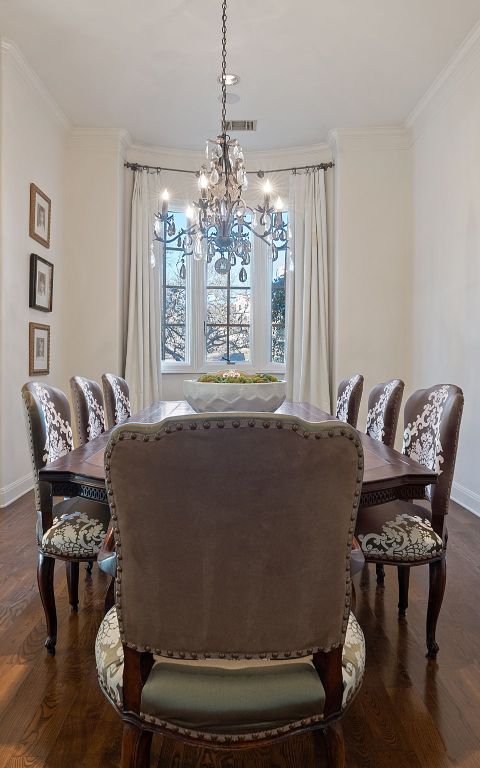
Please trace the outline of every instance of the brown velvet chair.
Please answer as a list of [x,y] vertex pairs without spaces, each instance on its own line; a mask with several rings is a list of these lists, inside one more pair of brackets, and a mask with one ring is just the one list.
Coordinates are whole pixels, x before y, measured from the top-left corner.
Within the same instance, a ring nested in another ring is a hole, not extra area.
[[349,424],[355,428],[357,427],[358,415],[360,405],[363,391],[364,377],[358,373],[347,379],[342,380],[338,387],[336,407],[336,418]]
[[97,382],[79,376],[75,376],[70,379],[70,385],[72,397],[72,401],[75,413],[78,444],[82,445],[97,437],[105,431],[105,422],[102,391]]
[[129,397],[129,390],[127,382],[122,378],[113,374],[107,373],[102,375],[102,385],[106,419],[108,430],[123,422],[131,416],[131,409]]
[[400,410],[404,389],[404,382],[398,379],[394,379],[377,385],[370,391],[368,402],[368,410],[366,426],[366,434],[392,448],[394,447]]
[[445,589],[447,532],[445,523],[453,478],[459,431],[463,406],[463,392],[455,385],[437,385],[428,389],[416,391],[407,401],[404,415],[405,423],[403,453],[439,473],[438,482],[427,489],[428,503],[413,503],[399,500],[370,508],[361,508],[357,519],[356,536],[360,543],[366,561],[378,564],[398,566],[399,596],[399,616],[404,616],[408,605],[409,566],[429,564],[430,579],[426,634],[428,657],[435,660],[439,648],[436,639],[436,627]]
[[38,572],[38,584],[47,622],[47,637],[45,645],[50,653],[54,654],[57,636],[57,622],[54,591],[54,567],[56,559],[65,560],[70,604],[75,612],[78,607],[79,562],[91,562],[96,558],[108,527],[110,516],[108,505],[81,498],[66,499],[54,505],[50,490],[50,485],[39,481],[38,471],[47,464],[63,456],[73,449],[73,438],[68,401],[63,392],[50,386],[36,382],[29,382],[22,387],[22,395],[26,409],[29,440],[34,477],[35,501],[37,516]]
[[122,768],[147,768],[153,731],[203,746],[233,749],[259,748],[288,735],[318,729],[325,737],[330,767],[344,767],[344,745],[339,719],[361,685],[364,667],[364,634],[350,611],[351,588],[350,563],[352,539],[363,474],[363,452],[358,436],[350,426],[332,421],[314,425],[285,415],[227,414],[207,417],[195,415],[173,418],[151,425],[123,425],[113,432],[105,454],[107,483],[118,556],[116,604],[105,616],[96,639],[96,663],[101,689],[123,718]]

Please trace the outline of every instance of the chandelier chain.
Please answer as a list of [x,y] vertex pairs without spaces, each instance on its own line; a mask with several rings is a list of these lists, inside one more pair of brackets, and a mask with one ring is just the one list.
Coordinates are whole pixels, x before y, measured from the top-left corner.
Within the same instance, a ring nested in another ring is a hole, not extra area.
[[226,46],[227,20],[227,0],[223,0],[222,3],[222,79],[222,133],[226,135],[226,61],[227,57]]

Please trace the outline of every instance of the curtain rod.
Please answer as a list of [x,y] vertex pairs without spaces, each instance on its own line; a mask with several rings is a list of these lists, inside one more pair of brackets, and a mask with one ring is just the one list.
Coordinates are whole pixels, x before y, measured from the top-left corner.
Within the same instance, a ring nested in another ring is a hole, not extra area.
[[[314,164],[298,167],[285,168],[266,171],[261,170],[255,171],[247,171],[247,173],[256,175],[260,178],[263,178],[267,174],[285,172],[291,172],[295,173],[302,170],[314,170],[318,169],[327,170],[335,165],[333,162]],[[198,175],[198,171],[184,169],[172,168],[161,166],[153,166],[135,163],[125,162],[124,167],[134,170],[146,170],[158,173],[162,171],[185,173],[196,175]]]

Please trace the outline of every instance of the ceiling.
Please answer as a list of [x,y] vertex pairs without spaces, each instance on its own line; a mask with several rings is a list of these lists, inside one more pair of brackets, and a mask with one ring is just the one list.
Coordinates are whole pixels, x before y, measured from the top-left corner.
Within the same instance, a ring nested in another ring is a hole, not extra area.
[[[313,144],[325,139],[331,128],[358,128],[374,125],[392,125],[402,123],[480,17],[480,0],[236,0],[229,0],[228,71],[238,73],[242,81],[230,91],[240,98],[226,110],[229,118],[258,120],[256,134],[239,134],[246,148],[266,149]],[[74,126],[127,129],[136,143],[160,146],[196,149],[219,131],[220,13],[219,0],[41,0],[0,0],[0,28],[3,36],[15,41]]]

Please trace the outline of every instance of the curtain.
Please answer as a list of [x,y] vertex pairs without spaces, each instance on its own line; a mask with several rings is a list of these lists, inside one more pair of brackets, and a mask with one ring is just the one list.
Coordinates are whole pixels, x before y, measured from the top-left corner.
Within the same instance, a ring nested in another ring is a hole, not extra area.
[[287,397],[295,402],[306,401],[330,413],[330,392],[328,306],[329,283],[328,278],[326,203],[325,184],[325,172],[320,168],[302,173],[294,173],[291,178],[289,211],[291,234],[292,262],[287,271]]
[[132,197],[131,220],[130,275],[128,301],[128,316],[125,375],[130,391],[130,396],[133,413],[161,398],[161,331],[159,258],[154,259],[152,247],[153,225],[153,214],[159,199],[159,174],[150,174],[145,170],[136,170],[134,174],[134,184]]

